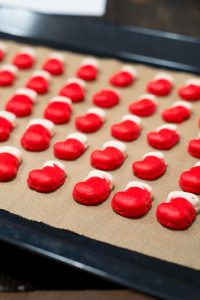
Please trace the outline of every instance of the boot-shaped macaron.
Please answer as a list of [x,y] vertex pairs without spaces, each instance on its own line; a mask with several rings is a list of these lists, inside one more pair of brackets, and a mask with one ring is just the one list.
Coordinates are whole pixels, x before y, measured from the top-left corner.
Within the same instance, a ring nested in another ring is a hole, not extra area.
[[0,42],[0,60],[1,62],[4,58],[7,52],[7,46],[2,42]]
[[46,161],[40,169],[35,169],[30,172],[28,176],[27,182],[30,189],[36,190],[38,192],[47,193],[55,191],[57,189],[64,184],[67,175],[66,174],[64,165],[60,162],[52,160],[48,161]]
[[185,85],[179,88],[178,93],[181,98],[188,101],[196,101],[200,100],[200,80],[198,79],[189,79],[191,80],[187,80]]
[[29,47],[26,47],[19,50],[14,57],[12,62],[13,64],[14,65],[20,69],[30,69],[34,64],[36,60],[35,50],[34,49]]
[[102,170],[107,171],[116,169],[120,167],[123,163],[126,157],[127,157],[126,146],[124,143],[116,141],[109,141],[105,143],[104,142],[102,150],[95,150],[91,153],[90,160],[91,165],[96,168]]
[[179,184],[183,191],[192,193],[200,195],[200,161],[198,161],[194,166],[188,170],[183,172],[180,176],[179,180]]
[[72,111],[72,103],[70,99],[66,97],[62,96],[56,96],[52,98],[52,99],[45,109],[44,114],[44,118],[45,118],[51,121],[55,124],[65,124],[69,122],[71,117]]
[[81,62],[81,64],[76,73],[76,76],[83,80],[88,81],[92,81],[96,79],[99,71],[99,64],[98,60],[92,57],[89,57],[85,59]]
[[99,108],[92,108],[88,109],[85,115],[79,116],[75,119],[75,125],[76,129],[84,133],[92,133],[97,131],[102,127],[104,123],[106,118],[106,114],[105,111]]
[[29,116],[32,112],[33,106],[38,100],[37,94],[34,90],[26,88],[20,88],[22,89],[18,89],[14,94],[7,102],[5,108],[7,111],[11,112],[17,116],[18,117],[24,117]]
[[10,146],[1,146],[0,149],[0,182],[4,182],[13,180],[16,177],[19,166],[20,166],[21,160],[22,155],[20,150],[14,147]]
[[190,117],[192,108],[192,106],[191,104],[184,101],[177,101],[169,108],[165,109],[162,113],[162,117],[164,120],[165,121],[171,123],[180,123],[186,120]]
[[157,96],[167,96],[171,91],[173,87],[173,81],[172,76],[166,73],[158,73],[153,79],[153,80],[149,82],[147,86],[147,90],[148,92],[153,94]]
[[111,203],[111,205],[114,211],[118,214],[124,217],[131,218],[138,218],[143,216],[147,214],[151,207],[153,198],[151,194],[152,190],[152,188],[147,184],[140,181],[132,181],[127,184],[126,188],[122,191],[117,192],[113,197]]
[[197,196],[191,193],[183,192],[179,191],[170,192],[165,203],[163,203],[159,204],[157,208],[156,215],[158,222],[165,227],[175,230],[184,230],[188,228],[193,223],[196,218],[196,216],[199,211],[200,206],[199,199]]
[[56,53],[51,53],[47,59],[44,63],[42,67],[42,69],[48,72],[52,75],[60,75],[64,73],[64,55],[60,53],[54,52]]
[[73,199],[77,202],[81,204],[90,206],[95,205],[97,205],[105,201],[110,195],[111,191],[113,188],[113,179],[112,175],[106,172],[101,171],[97,170],[92,170],[85,179],[84,181],[76,183],[73,189],[73,194],[72,192]]
[[115,106],[119,103],[120,99],[120,92],[114,89],[103,89],[93,95],[92,100],[94,104],[95,105],[99,107],[107,109],[107,108],[111,108]]
[[138,76],[138,74],[137,70],[133,67],[128,65],[124,65],[121,70],[110,77],[109,83],[114,86],[119,87],[125,87],[129,86],[134,83]]
[[188,146],[188,152],[193,156],[197,158],[200,158],[200,133],[196,139],[194,139],[190,140]]
[[45,94],[48,92],[49,88],[49,82],[51,78],[51,75],[47,72],[43,70],[39,70],[34,72],[26,84],[26,87],[35,91],[36,93],[41,94]]
[[111,135],[115,138],[119,140],[128,142],[131,141],[136,140],[140,135],[142,127],[140,117],[133,115],[129,114],[122,116],[122,121],[111,126]]
[[54,144],[54,153],[55,157],[56,157],[63,160],[75,160],[81,156],[86,150],[88,146],[87,141],[87,137],[86,135],[81,133],[76,132],[68,135],[64,141],[61,141]]
[[151,94],[145,94],[141,96],[138,101],[135,101],[129,105],[129,110],[131,113],[136,115],[140,117],[147,117],[152,115],[156,112],[157,108],[157,101],[155,100],[155,96]]
[[173,124],[165,124],[160,126],[154,131],[152,131],[147,134],[147,140],[149,145],[154,148],[161,150],[168,150],[172,148],[179,142],[180,136],[177,130],[177,126]]
[[68,79],[65,84],[61,89],[59,93],[62,97],[63,96],[70,98],[73,103],[78,103],[84,101],[85,97],[85,91],[86,85],[84,81],[78,78],[70,78],[72,79]]
[[6,111],[0,110],[0,142],[3,142],[9,139],[9,137],[12,131],[16,125],[17,124],[16,117],[14,114]]
[[44,119],[32,119],[28,124],[28,125],[21,139],[21,146],[28,151],[36,152],[45,150],[49,147],[51,139],[54,134],[54,125],[51,121]]
[[148,180],[154,180],[160,177],[166,172],[167,166],[166,162],[165,162],[163,153],[156,151],[154,152],[150,152],[144,155],[142,160],[141,161],[137,161],[132,164],[132,168],[133,174],[137,177],[141,179]]
[[3,87],[12,86],[14,83],[17,77],[18,69],[13,65],[2,65],[0,68],[0,86]]

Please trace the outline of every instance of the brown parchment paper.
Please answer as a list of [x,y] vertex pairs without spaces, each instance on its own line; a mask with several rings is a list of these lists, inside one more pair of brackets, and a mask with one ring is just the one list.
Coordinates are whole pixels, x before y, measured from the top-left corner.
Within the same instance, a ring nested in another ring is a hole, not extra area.
[[[159,113],[178,99],[177,88],[183,84],[187,78],[191,78],[191,74],[180,73],[169,71],[175,81],[175,87],[170,96],[158,98],[158,112],[153,116],[143,119],[143,128],[141,136],[137,141],[126,143],[128,150],[128,157],[121,168],[110,173],[114,176],[115,187],[109,199],[99,206],[89,207],[78,204],[71,197],[72,188],[75,183],[84,179],[92,168],[89,163],[90,152],[96,148],[101,148],[102,144],[111,138],[109,131],[110,125],[119,121],[127,111],[128,104],[135,100],[145,92],[147,82],[159,71],[156,69],[141,65],[135,65],[139,73],[139,78],[133,86],[121,90],[121,104],[107,111],[107,121],[99,132],[88,135],[89,147],[86,153],[76,161],[70,162],[63,161],[68,174],[67,182],[55,192],[48,194],[42,194],[29,189],[26,182],[29,171],[35,168],[39,168],[46,160],[54,159],[52,147],[55,142],[64,139],[68,133],[75,131],[74,124],[75,116],[82,114],[92,105],[91,96],[102,88],[108,87],[108,80],[111,74],[120,69],[123,63],[112,59],[99,59],[101,70],[97,81],[87,84],[87,96],[84,103],[73,105],[74,110],[71,122],[66,125],[56,126],[56,133],[52,140],[50,148],[46,151],[38,153],[27,152],[20,147],[20,138],[29,120],[35,117],[42,117],[44,108],[52,97],[56,95],[67,78],[72,77],[84,56],[64,51],[66,66],[66,71],[64,75],[52,78],[50,92],[46,95],[39,97],[39,102],[35,106],[31,116],[19,119],[19,123],[8,141],[1,144],[12,145],[21,148],[23,155],[23,162],[20,167],[18,174],[15,180],[5,183],[0,183],[0,208],[29,219],[45,223],[58,228],[67,229],[90,238],[135,251],[161,259],[200,270],[200,215],[188,230],[179,232],[169,230],[161,226],[156,220],[155,212],[158,204],[165,200],[170,191],[179,190],[178,181],[180,173],[194,165],[197,160],[187,153],[187,144],[192,137],[196,137],[199,131],[197,121],[200,114],[200,103],[193,103],[193,113],[191,119],[178,126],[181,136],[180,144],[169,151],[164,151],[168,167],[166,174],[159,179],[148,183],[152,186],[154,198],[152,210],[144,217],[136,220],[123,218],[112,211],[110,203],[113,193],[123,189],[129,181],[135,180],[131,170],[131,165],[133,161],[141,159],[145,153],[154,150],[146,143],[146,133],[164,123]],[[19,71],[19,76],[13,88],[0,88],[0,108],[3,109],[6,102],[16,89],[24,86],[32,71]],[[34,69],[39,69],[42,63],[50,52],[55,50],[40,47],[36,47],[37,61]],[[14,54],[23,45],[7,41],[9,52],[4,62],[9,63]]]

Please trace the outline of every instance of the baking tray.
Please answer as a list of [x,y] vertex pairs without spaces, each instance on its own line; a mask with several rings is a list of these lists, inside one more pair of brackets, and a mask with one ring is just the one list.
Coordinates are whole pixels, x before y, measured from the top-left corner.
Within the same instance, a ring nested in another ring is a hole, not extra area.
[[[58,229],[36,222],[27,220],[4,211],[0,211],[0,239],[16,246],[21,247],[36,254],[42,255],[59,262],[70,265],[128,287],[165,299],[199,299],[200,287],[200,272],[195,270],[157,259],[135,252],[123,249],[87,238],[65,230]],[[0,37],[34,44],[39,44],[54,47],[58,49],[65,49],[77,52],[95,54],[99,56],[113,57],[123,60],[147,64],[158,67],[162,67],[200,74],[200,40],[175,34],[139,28],[107,24],[92,20],[73,17],[47,15],[6,8],[0,8]]]

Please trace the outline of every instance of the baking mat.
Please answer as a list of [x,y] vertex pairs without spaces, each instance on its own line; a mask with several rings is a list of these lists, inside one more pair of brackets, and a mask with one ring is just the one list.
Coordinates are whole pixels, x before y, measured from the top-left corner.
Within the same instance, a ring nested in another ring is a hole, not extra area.
[[[47,160],[54,159],[52,147],[54,143],[64,139],[68,133],[75,131],[74,124],[75,116],[82,114],[92,105],[91,96],[102,88],[109,87],[108,82],[110,75],[120,69],[123,63],[113,59],[99,59],[101,70],[97,81],[87,84],[87,96],[85,102],[73,105],[73,116],[69,124],[56,126],[56,133],[52,140],[50,148],[44,152],[36,153],[27,152],[22,148],[23,160],[15,180],[5,183],[0,183],[0,208],[29,219],[45,223],[55,227],[69,230],[84,236],[161,259],[193,268],[200,269],[199,255],[200,251],[200,236],[199,232],[200,216],[187,231],[171,231],[161,226],[156,220],[155,213],[158,203],[164,201],[170,191],[179,190],[178,181],[180,173],[194,165],[197,160],[187,153],[187,144],[192,137],[196,137],[199,131],[197,123],[200,112],[200,103],[193,103],[193,114],[191,119],[178,126],[181,137],[181,143],[169,151],[165,151],[165,156],[168,166],[166,174],[158,180],[149,182],[153,189],[154,200],[152,209],[145,217],[135,220],[123,218],[112,211],[110,203],[113,193],[124,188],[129,181],[136,180],[131,171],[131,165],[133,161],[141,159],[145,153],[153,150],[146,142],[146,133],[164,123],[159,113],[178,99],[177,94],[177,88],[183,84],[185,80],[191,78],[190,74],[169,71],[175,81],[175,88],[169,97],[157,98],[159,104],[157,112],[154,116],[143,118],[143,129],[140,138],[134,142],[126,143],[128,150],[128,157],[120,169],[110,172],[113,176],[115,187],[109,199],[100,205],[95,207],[82,206],[74,201],[71,196],[72,188],[75,183],[84,179],[92,168],[89,163],[90,152],[97,148],[100,148],[105,141],[111,139],[109,131],[110,125],[119,121],[124,114],[128,112],[127,108],[130,103],[135,100],[145,92],[147,82],[157,73],[158,69],[140,65],[135,65],[139,73],[139,78],[133,86],[122,89],[121,104],[107,111],[107,121],[101,130],[88,136],[89,147],[85,154],[76,161],[64,162],[68,175],[66,183],[56,191],[50,194],[41,194],[31,190],[27,186],[26,182],[29,171],[39,167]],[[64,75],[57,77],[52,77],[50,91],[47,95],[39,96],[39,102],[35,106],[31,116],[19,120],[18,125],[7,142],[1,144],[11,145],[20,147],[20,139],[29,120],[35,117],[42,117],[43,110],[52,97],[56,95],[67,78],[74,76],[75,72],[84,56],[67,52],[63,52],[65,56],[66,70]],[[0,109],[4,108],[5,103],[17,88],[23,87],[33,71],[19,71],[19,77],[12,88],[1,88],[0,93]],[[42,63],[52,50],[44,47],[35,47],[37,55],[37,63],[33,69],[40,69]],[[11,42],[7,42],[9,53],[4,62],[9,63],[15,52],[24,45]]]

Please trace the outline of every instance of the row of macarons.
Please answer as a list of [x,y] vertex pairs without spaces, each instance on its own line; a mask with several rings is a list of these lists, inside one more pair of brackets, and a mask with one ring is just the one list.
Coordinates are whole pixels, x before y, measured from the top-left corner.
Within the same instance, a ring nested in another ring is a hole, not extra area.
[[[58,96],[52,99],[45,109],[44,116],[47,119],[33,119],[28,123],[27,128],[22,138],[22,140],[26,141],[23,147],[30,151],[41,151],[46,150],[49,146],[51,139],[55,132],[55,119],[60,118],[70,118],[71,111],[72,109],[70,104]],[[140,117],[132,114],[125,114],[119,122],[111,125],[110,130],[111,136],[121,141],[126,142],[134,141],[140,136],[142,129],[142,121]],[[147,134],[147,141],[150,146],[156,149],[163,150],[168,150],[174,147],[180,141],[180,135],[175,124],[169,124],[165,123]],[[106,119],[106,111],[99,108],[91,107],[84,115],[75,117],[75,126],[77,130],[83,133],[92,133],[98,131],[103,125]],[[0,142],[6,141],[17,124],[17,120],[15,114],[7,111],[0,111]],[[191,155],[200,159],[200,135],[190,140],[188,146],[188,150]],[[34,133],[36,141],[32,138],[34,140],[30,140],[29,136],[32,135],[32,131]],[[62,141],[63,144],[66,144],[66,141]],[[63,155],[63,159],[65,159],[65,155]],[[27,141],[27,136],[28,138],[28,144]]]
[[[64,124],[70,121],[69,109],[68,106],[70,106],[70,112],[72,112],[72,102],[76,102],[78,98],[82,98],[84,93],[83,89],[84,85],[80,79],[74,78],[70,78],[61,89],[58,96],[53,97],[52,101],[62,102],[62,104],[55,106],[50,103],[47,107],[51,112],[48,118],[56,124]],[[13,113],[18,117],[25,117],[30,115],[34,104],[38,102],[38,95],[33,89],[27,88],[22,88],[17,90],[11,98],[6,103],[5,109]],[[161,115],[165,122],[180,123],[186,120],[190,117],[192,109],[192,104],[184,101],[177,101],[172,104],[172,106],[164,110]],[[150,94],[143,94],[135,101],[130,104],[128,108],[131,113],[141,117],[147,117],[153,115],[156,111],[158,104],[154,95]],[[120,100],[120,91],[113,89],[101,89],[92,96],[92,103],[96,106],[105,109],[113,107],[119,104]],[[65,101],[66,105],[63,104]]]
[[[103,144],[102,149],[93,150],[90,154],[90,163],[92,167],[104,171],[111,171],[121,167],[128,155],[126,145],[123,143],[115,140],[111,140]],[[149,181],[155,180],[163,176],[167,169],[168,165],[162,152],[158,151],[152,151],[154,152],[149,152],[144,155],[141,160],[135,161],[132,164],[132,171],[135,177]],[[57,158],[61,159],[73,160],[82,155],[85,151],[87,147],[86,136],[79,133],[70,133],[65,142],[58,142],[54,144],[54,154]],[[198,162],[189,170],[181,173],[179,179],[179,184],[182,190],[196,194],[200,194],[200,163]],[[3,163],[1,171],[0,181],[8,181],[13,179],[16,175],[19,165],[19,163],[13,174],[7,173],[10,160],[4,162],[4,155],[3,157]],[[9,146],[2,146],[0,149],[0,153],[8,153],[17,150],[17,157],[21,162],[21,151],[15,147]],[[21,143],[23,147],[27,147],[28,140],[21,139]]]
[[[193,223],[200,208],[200,203],[199,199],[195,194],[188,192],[174,191],[176,192],[171,192],[165,202],[158,205],[156,212],[157,220],[164,226],[171,229],[180,230],[186,229]],[[121,216],[134,219],[142,217],[148,213],[152,206],[153,194],[152,189],[150,185],[140,181],[130,181],[127,185],[124,190],[116,192],[113,196],[111,201],[111,205],[114,211]],[[113,176],[109,173],[104,171],[92,170],[84,180],[75,184],[72,192],[72,196],[75,201],[83,205],[90,206],[98,205],[108,199],[114,186]],[[65,183],[67,176],[64,165],[58,161],[46,161],[40,169],[35,169],[29,172],[27,180],[28,187],[38,192],[47,193],[51,192],[57,189]],[[11,180],[11,176],[15,177],[21,161],[21,152],[16,148],[8,146],[4,146],[0,148],[0,176],[3,181]],[[199,163],[186,173],[191,172],[191,170],[198,169],[200,174],[200,165]]]
[[[1,67],[0,74],[0,85],[4,86],[13,84],[17,73],[17,69],[24,69],[31,68],[35,62],[36,58],[36,54],[34,49],[29,47],[25,47],[20,49],[13,58],[12,65],[6,65]],[[147,88],[148,92],[160,96],[164,96],[168,95],[171,91],[174,85],[174,81],[172,77],[168,74],[164,73],[158,73],[153,79],[153,80],[148,83]],[[133,67],[125,64],[122,68],[110,77],[109,82],[112,85],[118,87],[123,87],[130,86],[138,78],[138,74],[137,70]],[[100,67],[99,61],[95,58],[91,57],[88,57],[81,62],[79,67],[76,73],[76,76],[86,81],[96,80]],[[52,52],[49,56],[45,62],[43,63],[42,70],[46,70],[49,75],[59,75],[63,73],[64,69],[64,54],[57,52]],[[186,82],[185,86],[181,87],[178,92],[182,99],[191,101],[195,101],[200,99],[200,81],[197,79],[192,79]],[[6,54],[7,48],[5,44],[2,41],[0,44],[0,60],[2,60]],[[37,93],[45,93],[49,90],[47,84],[45,84],[45,88],[41,89],[38,89]],[[47,76],[45,76],[46,81],[47,80]],[[1,82],[1,76],[2,78],[2,85]]]

